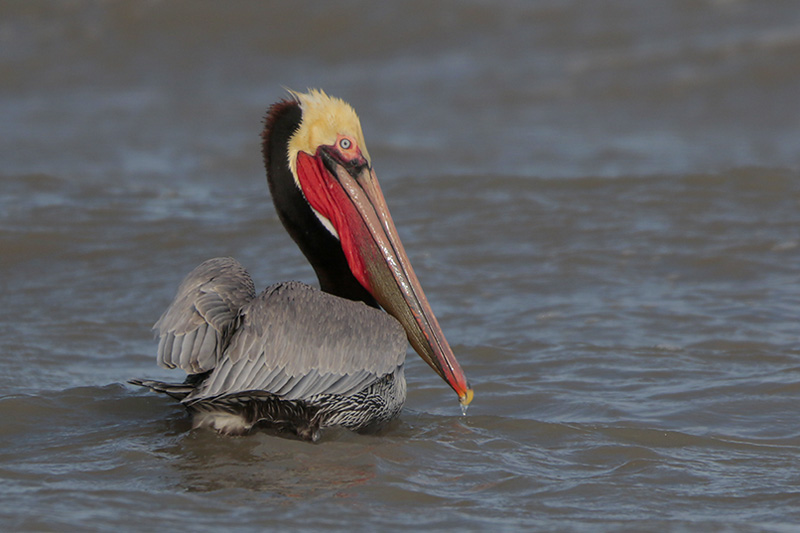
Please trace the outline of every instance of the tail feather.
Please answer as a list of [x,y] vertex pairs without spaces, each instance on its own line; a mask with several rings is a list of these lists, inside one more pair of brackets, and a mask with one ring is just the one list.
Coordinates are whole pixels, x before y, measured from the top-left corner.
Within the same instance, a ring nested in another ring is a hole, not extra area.
[[168,383],[156,380],[136,379],[130,379],[128,383],[139,386],[146,387],[153,391],[166,394],[178,400],[182,400],[195,390],[195,385],[191,383]]

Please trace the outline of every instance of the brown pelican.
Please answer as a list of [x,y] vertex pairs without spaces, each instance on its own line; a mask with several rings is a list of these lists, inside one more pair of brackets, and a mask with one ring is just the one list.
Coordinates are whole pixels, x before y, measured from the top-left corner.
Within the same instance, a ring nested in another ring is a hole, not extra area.
[[130,380],[135,384],[174,396],[191,412],[194,427],[211,427],[224,434],[244,434],[257,424],[295,433],[304,440],[317,440],[321,427],[342,426],[356,431],[374,427],[399,415],[406,396],[404,365],[407,343],[455,390],[463,407],[470,403],[473,393],[433,313],[401,243],[380,188],[365,144],[359,119],[349,104],[313,89],[272,105],[266,118],[262,146],[269,187],[280,220],[314,268],[322,291],[298,282],[277,283],[257,296],[250,276],[235,259],[218,257],[202,263],[183,280],[173,301],[154,326],[159,340],[157,359],[160,366],[183,369],[188,375],[184,383],[172,384],[149,380]]

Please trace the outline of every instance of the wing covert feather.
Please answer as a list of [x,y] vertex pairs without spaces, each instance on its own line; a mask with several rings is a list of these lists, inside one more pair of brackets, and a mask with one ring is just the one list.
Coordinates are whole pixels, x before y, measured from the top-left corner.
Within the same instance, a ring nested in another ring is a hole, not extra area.
[[319,394],[349,394],[362,389],[380,377],[397,371],[404,363],[408,340],[401,325],[390,315],[361,303],[335,297],[298,282],[288,282],[272,285],[242,309],[242,321],[215,370],[197,391],[186,400],[191,401],[254,390],[268,391],[287,399],[303,399]]
[[169,368],[179,367],[189,373],[205,372],[215,367],[236,327],[242,307],[255,297],[255,289],[251,277],[237,260],[230,258],[215,258],[203,262],[184,278],[173,301],[153,327],[160,338],[157,359],[159,365]]

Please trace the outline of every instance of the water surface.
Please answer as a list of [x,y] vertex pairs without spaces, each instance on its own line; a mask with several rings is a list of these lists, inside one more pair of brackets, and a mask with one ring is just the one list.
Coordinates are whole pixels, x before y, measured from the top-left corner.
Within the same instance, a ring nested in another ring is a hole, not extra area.
[[[647,531],[790,531],[800,519],[800,438],[796,415],[800,392],[800,107],[800,13],[793,2],[572,2],[355,2],[221,5],[209,2],[11,2],[0,7],[0,295],[0,524],[19,531],[177,529],[353,529]],[[330,430],[315,446],[261,432],[241,439],[192,430],[184,412],[171,401],[124,384],[130,377],[180,378],[156,366],[151,328],[186,273],[207,257],[234,255],[249,269],[260,288],[279,280],[314,281],[313,273],[279,223],[268,196],[258,141],[264,112],[285,90],[320,87],[353,103],[362,118],[366,139],[401,237],[435,311],[477,394],[465,417],[453,394],[412,351],[408,360],[409,400],[401,418],[376,436]]]

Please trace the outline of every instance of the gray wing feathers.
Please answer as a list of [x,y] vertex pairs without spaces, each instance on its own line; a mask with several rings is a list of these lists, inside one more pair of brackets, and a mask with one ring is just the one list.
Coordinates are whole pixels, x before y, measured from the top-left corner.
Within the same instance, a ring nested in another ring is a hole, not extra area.
[[251,277],[237,261],[231,258],[215,258],[204,262],[192,271],[182,282],[172,303],[153,327],[159,337],[158,364],[170,368],[178,367],[189,373],[200,373],[215,367],[236,327],[242,307],[255,297],[255,289]]
[[264,390],[288,399],[307,398],[317,394],[349,394],[359,391],[384,375],[396,372],[404,363],[407,344],[405,332],[397,321],[386,313],[369,307],[362,303],[349,301],[329,295],[298,282],[275,284],[246,305],[241,312],[242,322],[214,371],[188,401],[253,390]]

